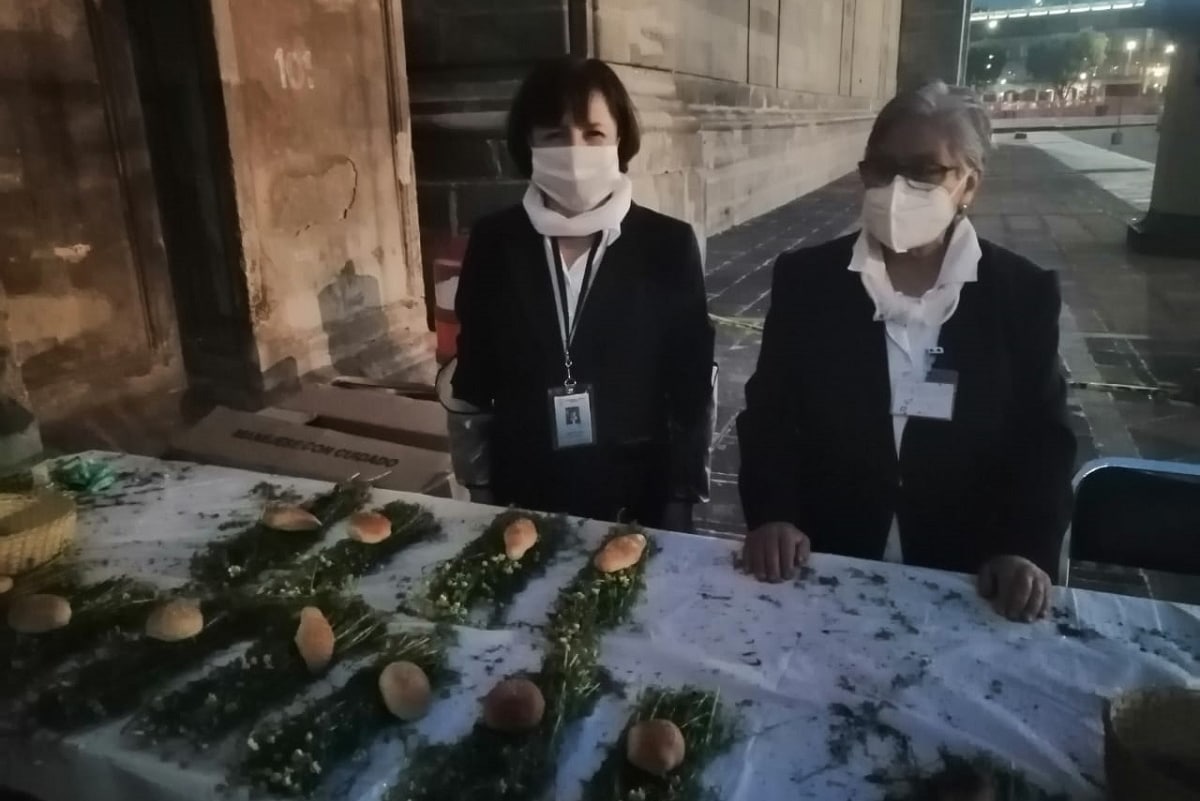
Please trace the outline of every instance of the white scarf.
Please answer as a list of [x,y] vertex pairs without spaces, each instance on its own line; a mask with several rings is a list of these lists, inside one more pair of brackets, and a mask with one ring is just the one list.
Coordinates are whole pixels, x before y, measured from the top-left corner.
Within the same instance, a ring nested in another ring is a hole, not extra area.
[[850,269],[861,273],[863,285],[876,306],[875,319],[908,325],[918,323],[930,326],[940,326],[950,319],[957,309],[963,285],[977,280],[979,259],[983,255],[975,230],[965,217],[957,222],[951,236],[936,285],[918,299],[902,294],[895,289],[888,275],[880,244],[864,230],[855,246]]
[[586,237],[602,231],[619,230],[622,222],[629,212],[633,201],[633,186],[628,176],[622,175],[612,195],[598,207],[573,217],[567,217],[547,207],[543,193],[531,183],[523,199],[523,205],[534,228],[540,234],[547,237],[576,238]]

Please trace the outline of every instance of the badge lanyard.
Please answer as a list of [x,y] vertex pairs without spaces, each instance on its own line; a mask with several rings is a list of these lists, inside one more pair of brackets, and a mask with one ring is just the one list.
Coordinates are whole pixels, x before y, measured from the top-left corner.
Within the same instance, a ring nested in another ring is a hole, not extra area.
[[572,372],[573,364],[570,349],[581,318],[585,302],[590,292],[595,261],[602,241],[602,233],[598,232],[594,237],[588,256],[579,297],[573,317],[570,312],[565,270],[557,236],[551,239],[559,302],[559,322],[564,354],[565,379],[563,386],[569,392],[573,392],[577,385]]

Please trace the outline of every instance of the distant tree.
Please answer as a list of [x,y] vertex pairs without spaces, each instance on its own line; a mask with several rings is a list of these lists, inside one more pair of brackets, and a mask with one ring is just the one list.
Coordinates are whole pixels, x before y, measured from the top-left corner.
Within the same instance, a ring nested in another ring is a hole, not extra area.
[[1026,70],[1034,80],[1051,85],[1060,101],[1064,98],[1067,90],[1078,78],[1079,74],[1096,70],[1103,66],[1107,50],[1108,40],[1106,35],[1089,30],[1070,36],[1048,38],[1030,45],[1026,61]]
[[1005,48],[994,45],[977,45],[970,48],[968,54],[966,80],[969,85],[978,89],[996,83],[1003,74],[1007,60],[1007,52]]

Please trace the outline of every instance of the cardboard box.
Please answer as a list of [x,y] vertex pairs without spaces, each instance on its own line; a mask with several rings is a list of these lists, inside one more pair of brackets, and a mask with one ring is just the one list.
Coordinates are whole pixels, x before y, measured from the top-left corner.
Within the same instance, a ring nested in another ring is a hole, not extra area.
[[449,454],[354,435],[321,426],[321,417],[301,412],[256,414],[219,407],[195,426],[171,439],[171,456],[182,459],[277,474],[333,481],[344,480],[356,474],[368,479],[387,473],[373,483],[377,487],[449,497],[451,465]]
[[449,452],[449,439],[446,411],[438,401],[403,396],[387,388],[367,385],[355,389],[349,386],[306,385],[300,392],[278,403],[277,408],[312,415],[311,425],[361,437],[442,452]]

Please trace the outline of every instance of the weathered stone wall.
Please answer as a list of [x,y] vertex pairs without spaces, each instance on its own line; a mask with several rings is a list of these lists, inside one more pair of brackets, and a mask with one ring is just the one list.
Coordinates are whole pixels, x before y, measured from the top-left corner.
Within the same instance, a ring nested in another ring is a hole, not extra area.
[[415,223],[415,206],[402,47],[392,53],[391,42],[404,42],[399,17],[389,13],[392,4],[369,0],[264,0],[254,3],[213,0],[214,13],[254,338],[267,392],[323,367],[351,373],[390,374],[428,356],[430,349]]
[[61,0],[0,1],[0,234],[0,280],[5,290],[12,355],[24,376],[35,412],[43,419],[61,418],[90,405],[153,386],[179,385],[182,381],[176,331],[147,150],[141,128],[136,88],[119,3],[96,4]]
[[[615,65],[633,95],[645,133],[643,151],[632,167],[637,201],[690,221],[703,237],[758,216],[854,169],[877,108],[894,94],[901,0],[598,0],[591,4],[527,0],[471,11],[467,2],[407,0],[413,75],[414,130],[422,225],[427,252],[441,248],[446,235],[463,235],[477,216],[517,200],[523,188],[504,154],[503,121],[510,97],[532,58],[572,52],[595,55]],[[456,40],[444,32],[461,31]]]
[[596,13],[596,54],[621,67],[650,131],[646,152],[635,166],[639,200],[691,221],[702,234],[713,234],[767,212],[850,171],[859,158],[876,109],[894,93],[900,6],[897,0],[599,0]]

